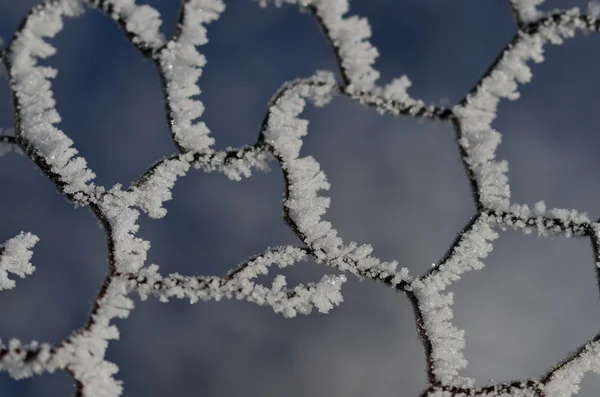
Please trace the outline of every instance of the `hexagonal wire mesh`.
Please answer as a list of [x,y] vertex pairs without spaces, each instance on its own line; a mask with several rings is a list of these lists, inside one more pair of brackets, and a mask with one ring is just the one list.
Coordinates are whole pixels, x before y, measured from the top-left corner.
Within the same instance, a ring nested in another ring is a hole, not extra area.
[[[410,80],[404,75],[383,86],[376,84],[380,73],[373,67],[378,52],[369,42],[371,32],[367,19],[351,16],[347,0],[274,0],[275,5],[293,4],[316,21],[335,55],[336,72],[318,71],[310,77],[288,81],[272,96],[254,142],[240,148],[214,149],[215,139],[202,119],[204,109],[197,84],[207,59],[197,50],[207,43],[206,25],[218,19],[226,7],[222,0],[183,0],[174,33],[168,38],[160,31],[161,14],[150,6],[123,0],[49,0],[31,9],[1,53],[12,93],[15,127],[0,136],[2,152],[15,151],[28,157],[73,206],[89,208],[105,234],[108,250],[108,270],[83,326],[57,343],[23,343],[15,339],[0,347],[0,366],[16,379],[63,369],[74,378],[77,396],[120,396],[123,383],[114,378],[118,366],[105,359],[109,341],[120,336],[111,319],[128,317],[134,305],[130,296],[136,291],[142,300],[153,296],[166,303],[170,298],[186,298],[194,302],[235,298],[270,307],[287,318],[316,310],[326,313],[342,302],[341,288],[347,277],[368,278],[406,295],[412,306],[420,339],[425,349],[428,386],[423,396],[567,396],[577,391],[585,373],[600,371],[600,344],[596,335],[539,378],[477,386],[475,380],[460,374],[466,368],[464,331],[453,324],[451,284],[469,271],[481,269],[498,236],[496,229],[513,229],[542,236],[582,237],[591,240],[596,264],[600,263],[599,224],[576,210],[549,209],[540,201],[531,208],[511,201],[507,162],[495,158],[501,135],[491,126],[501,99],[518,100],[517,87],[533,78],[528,62],[542,63],[545,45],[560,44],[578,31],[588,33],[600,30],[600,7],[591,3],[586,15],[577,9],[542,12],[537,7],[542,0],[510,0],[517,32],[470,90],[452,106],[430,105],[409,95]],[[471,218],[436,265],[414,277],[407,268],[375,256],[370,245],[344,242],[331,223],[322,219],[331,203],[320,192],[331,188],[317,158],[302,152],[303,140],[309,131],[307,120],[300,118],[308,102],[322,108],[340,95],[382,114],[431,120],[452,125],[476,208],[476,215]],[[56,51],[47,41],[62,31],[63,19],[82,15],[85,7],[100,9],[117,23],[133,46],[155,65],[160,80],[170,135],[177,153],[160,159],[127,188],[118,183],[109,189],[95,182],[96,175],[74,147],[72,140],[56,126],[62,121],[54,103],[52,82],[57,70],[41,63]],[[223,174],[235,181],[252,176],[252,171],[266,169],[268,162],[276,163],[284,178],[283,218],[299,243],[265,249],[222,276],[161,274],[157,265],[145,265],[150,242],[138,236],[140,212],[158,220],[167,214],[163,204],[170,199],[175,182],[193,169]],[[0,252],[0,287],[7,290],[16,286],[8,272],[24,277],[36,270],[29,262],[38,237],[26,231],[4,242]],[[336,270],[335,274],[323,276],[319,282],[289,286],[280,273],[268,287],[257,281],[257,277],[308,259]],[[260,0],[261,7],[272,2]]]

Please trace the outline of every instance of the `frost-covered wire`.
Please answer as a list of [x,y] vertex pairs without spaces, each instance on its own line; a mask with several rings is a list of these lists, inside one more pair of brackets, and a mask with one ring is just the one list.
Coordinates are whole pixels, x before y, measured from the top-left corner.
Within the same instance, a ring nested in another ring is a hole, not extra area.
[[319,72],[310,79],[297,80],[284,86],[272,100],[261,138],[270,148],[280,164],[284,175],[286,187],[284,206],[284,218],[293,230],[309,248],[318,261],[362,277],[367,276],[374,279],[385,280],[395,286],[409,280],[407,268],[396,271],[397,262],[383,262],[370,255],[373,249],[368,245],[358,246],[355,242],[346,246],[330,223],[321,219],[330,203],[330,199],[319,195],[319,191],[329,189],[329,184],[317,161],[312,156],[300,157],[301,138],[307,134],[308,121],[298,118],[306,103],[305,99],[313,101],[316,106],[322,106],[328,103],[337,89],[332,73]]
[[73,196],[78,195],[87,198],[94,194],[95,186],[91,182],[96,176],[88,167],[84,158],[76,156],[78,152],[72,147],[73,142],[67,135],[55,126],[62,119],[56,110],[50,80],[56,76],[57,71],[51,67],[39,66],[38,61],[54,54],[56,49],[44,40],[54,37],[63,27],[63,18],[79,15],[82,11],[81,4],[76,0],[54,0],[35,7],[15,35],[8,48],[8,55],[3,58],[8,71],[10,83],[15,98],[16,135],[25,151],[43,158],[50,171],[60,179],[62,191]]
[[157,10],[148,5],[137,5],[134,0],[85,0],[88,5],[94,7],[101,9],[117,22],[126,33],[129,39],[133,45],[147,55],[152,53],[165,45],[166,40],[160,29],[162,22],[160,14]]
[[483,215],[474,219],[466,230],[462,232],[460,238],[447,257],[430,271],[410,284],[410,289],[417,299],[423,324],[426,342],[431,346],[428,359],[430,367],[429,372],[433,382],[439,382],[443,384],[464,387],[472,387],[475,381],[459,377],[460,370],[466,367],[467,362],[462,353],[465,346],[464,333],[449,322],[453,317],[452,304],[454,295],[443,291],[467,271],[483,269],[484,263],[480,260],[486,258],[493,248],[491,242],[498,238],[498,234],[489,226],[487,216]]
[[152,265],[135,273],[118,274],[121,278],[128,281],[129,288],[138,292],[142,301],[153,295],[163,302],[167,302],[172,297],[189,299],[192,304],[201,301],[228,299],[234,298],[258,304],[271,306],[276,313],[281,313],[287,317],[293,317],[297,314],[310,314],[313,307],[324,314],[343,301],[339,288],[346,280],[345,276],[324,276],[319,283],[301,284],[293,288],[288,288],[284,275],[277,275],[271,287],[262,286],[251,281],[258,276],[268,274],[270,265],[277,264],[279,268],[285,268],[307,258],[307,250],[289,246],[272,249],[245,262],[225,277],[209,276],[183,276],[176,273],[163,278],[158,272],[158,266]]
[[374,67],[375,60],[379,54],[376,48],[370,43],[371,29],[367,19],[356,16],[345,16],[349,11],[349,0],[258,0],[259,4],[264,7],[271,3],[281,7],[284,3],[297,5],[302,9],[308,10],[313,16],[322,29],[333,50],[342,80],[340,91],[365,106],[374,107],[379,113],[446,120],[452,115],[452,111],[441,106],[427,105],[421,100],[411,98],[406,89],[412,84],[405,74],[382,88],[375,83],[379,77],[379,73]]
[[203,121],[194,121],[203,114],[204,106],[199,100],[192,98],[202,92],[196,82],[202,74],[202,69],[206,62],[205,57],[197,51],[196,47],[206,44],[208,40],[205,25],[218,19],[225,8],[225,3],[220,0],[185,0],[182,5],[182,12],[175,36],[157,54],[156,60],[161,69],[161,75],[167,101],[167,109],[170,127],[175,143],[181,151],[204,152],[209,150],[214,141],[209,135],[210,131]]

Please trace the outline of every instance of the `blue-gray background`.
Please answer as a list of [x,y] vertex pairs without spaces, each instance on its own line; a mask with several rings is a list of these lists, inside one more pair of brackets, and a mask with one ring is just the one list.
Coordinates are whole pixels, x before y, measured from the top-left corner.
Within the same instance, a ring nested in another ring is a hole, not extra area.
[[[117,321],[122,339],[111,342],[106,358],[119,365],[126,397],[137,396],[415,396],[426,387],[423,349],[418,341],[411,309],[406,297],[373,282],[350,279],[344,290],[345,302],[328,315],[316,314],[287,320],[264,307],[237,301],[203,303],[139,301],[128,319]],[[332,206],[326,215],[347,242],[371,243],[381,259],[395,260],[419,274],[436,261],[475,211],[450,125],[380,115],[340,97],[324,109],[309,108],[305,115],[311,122],[302,152],[319,160],[331,183]],[[463,375],[475,377],[479,384],[538,376],[597,332],[600,325],[600,305],[590,241],[561,238],[546,240],[507,230],[500,235],[483,271],[469,274],[455,284],[455,324],[467,332],[466,358],[472,363]],[[152,63],[135,51],[112,21],[97,11],[89,9],[83,17],[67,21],[64,31],[54,40],[59,52],[47,62],[60,70],[53,86],[62,125],[103,185],[129,184],[160,157],[175,152],[165,122],[159,82]],[[501,103],[494,127],[505,135],[497,156],[508,160],[514,202],[531,204],[543,198],[549,207],[576,208],[595,218],[600,217],[598,149],[600,38],[580,35],[563,46],[547,49],[547,62],[534,67],[534,82],[521,88],[522,100]],[[105,238],[89,210],[72,208],[27,158],[11,154],[0,158],[0,242],[26,230],[41,237],[32,257],[37,272],[0,295],[0,338],[57,342],[82,325],[107,267]],[[246,0],[227,1],[227,10],[220,20],[209,26],[209,43],[201,50],[209,59],[200,82],[205,110],[204,118],[220,148],[253,143],[269,97],[288,79],[310,76],[317,69],[335,70],[334,58],[315,22],[292,6],[263,9]],[[376,66],[382,73],[381,84],[406,73],[413,82],[410,94],[426,100],[450,105],[467,92],[515,32],[507,1],[353,0],[352,12],[369,18],[373,32],[372,43],[381,51]],[[159,264],[163,273],[222,274],[244,259],[270,246],[297,242],[281,219],[283,182],[275,162],[272,171],[235,184],[222,175],[193,172],[177,183],[164,220],[140,219],[140,236],[152,241],[148,262]],[[62,372],[16,382],[3,372],[0,376],[0,396],[72,396],[71,378]],[[3,0],[0,4],[0,35],[7,40],[35,0]],[[287,272],[291,282],[319,280],[329,270],[308,261]],[[147,2],[162,11],[166,33],[173,32],[178,7],[176,1],[154,0]],[[4,78],[0,85],[0,127],[10,127],[13,122],[9,91]],[[600,390],[600,376],[588,373],[579,395],[596,396]],[[586,6],[584,1],[547,1],[546,7]]]

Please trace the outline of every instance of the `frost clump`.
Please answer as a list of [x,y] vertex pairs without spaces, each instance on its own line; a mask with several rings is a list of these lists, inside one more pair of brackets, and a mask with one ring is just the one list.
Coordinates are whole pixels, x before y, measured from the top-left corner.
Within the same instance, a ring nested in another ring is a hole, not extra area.
[[13,273],[23,278],[27,275],[32,274],[35,268],[30,262],[31,258],[33,254],[31,250],[40,239],[31,233],[20,232],[20,234],[6,241],[0,248],[0,290],[10,289],[15,286],[15,281],[8,278],[8,273]]

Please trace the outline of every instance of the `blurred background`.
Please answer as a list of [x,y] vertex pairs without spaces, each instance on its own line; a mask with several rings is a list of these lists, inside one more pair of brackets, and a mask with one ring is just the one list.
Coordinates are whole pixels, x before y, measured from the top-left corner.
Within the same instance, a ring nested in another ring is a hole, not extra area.
[[[345,302],[327,315],[317,314],[286,319],[267,308],[237,301],[191,304],[184,300],[137,302],[128,320],[116,320],[122,338],[110,343],[106,358],[119,366],[118,379],[124,380],[124,396],[305,397],[417,396],[426,386],[425,359],[407,297],[370,281],[350,278],[343,291]],[[308,108],[304,115],[310,122],[302,153],[315,156],[330,180],[332,205],[326,215],[346,242],[371,243],[375,255],[386,261],[394,259],[417,275],[436,263],[475,210],[450,124],[384,116],[340,96],[324,109]],[[477,385],[539,376],[599,331],[600,305],[591,245],[587,239],[548,239],[502,230],[484,270],[467,274],[450,288],[455,294],[455,325],[466,330],[468,367],[462,374],[477,379]],[[159,81],[152,62],[141,57],[110,18],[90,9],[80,19],[69,19],[53,42],[59,52],[46,62],[59,70],[53,85],[62,128],[107,189],[118,182],[127,186],[159,158],[176,152],[166,125]],[[579,35],[562,46],[546,48],[546,63],[533,66],[534,80],[521,88],[521,100],[501,103],[494,127],[504,135],[497,157],[509,160],[513,202],[527,205],[543,199],[549,208],[577,208],[596,220],[600,215],[599,97],[600,37]],[[107,269],[105,237],[89,210],[71,207],[28,158],[10,153],[0,159],[0,242],[25,230],[41,237],[34,250],[35,273],[0,294],[0,338],[57,342],[82,325]],[[252,1],[231,0],[222,18],[208,27],[209,43],[201,49],[209,61],[199,82],[206,110],[203,116],[219,149],[253,143],[270,97],[286,80],[312,75],[316,69],[337,70],[329,46],[314,21],[293,6],[261,8]],[[411,96],[450,107],[470,89],[516,31],[507,1],[352,0],[351,13],[369,18],[379,55],[380,85],[406,73],[413,83]],[[155,221],[141,214],[139,236],[151,241],[147,264],[158,263],[163,274],[222,275],[240,262],[272,246],[299,243],[281,219],[283,180],[276,162],[270,171],[236,183],[219,174],[192,173],[176,183],[166,217]],[[68,374],[58,373],[17,381],[0,372],[0,396],[72,396],[74,386]],[[0,36],[7,41],[35,0],[0,1]],[[309,261],[284,271],[291,283],[316,281],[333,270]],[[165,34],[173,33],[178,10],[177,1],[144,1],[162,12]],[[14,125],[6,76],[0,80],[0,128]],[[579,396],[597,396],[600,391],[600,375],[587,374]],[[546,1],[544,8],[586,6],[586,1]]]

